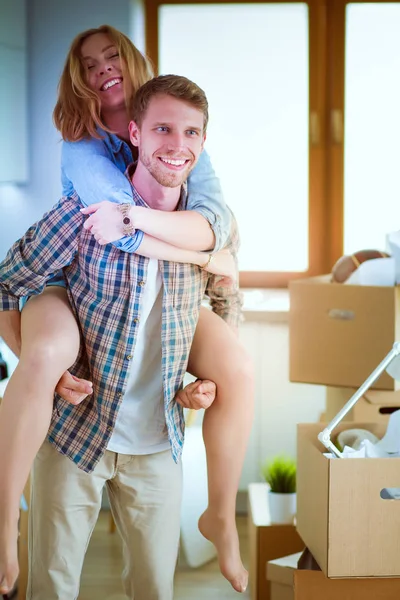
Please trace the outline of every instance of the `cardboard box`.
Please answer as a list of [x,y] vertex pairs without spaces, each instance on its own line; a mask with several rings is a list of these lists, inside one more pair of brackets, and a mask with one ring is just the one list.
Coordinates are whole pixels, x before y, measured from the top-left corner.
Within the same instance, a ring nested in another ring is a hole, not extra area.
[[389,392],[391,391],[385,391],[369,389],[365,392],[364,397],[371,403],[376,405],[391,406],[400,406],[400,390]]
[[[350,459],[329,458],[324,455],[325,449],[317,438],[324,424],[298,424],[297,487],[297,531],[327,577],[400,577],[400,501],[382,499],[380,495],[382,489],[400,487],[400,458],[362,459]],[[345,429],[356,427],[366,429],[382,437],[386,430],[386,425],[381,423],[346,422],[339,425],[335,430],[334,435]]]
[[298,570],[297,565],[300,553],[271,561],[267,565],[267,575],[271,585],[271,600],[398,600],[400,596],[400,579],[360,579],[356,578],[348,579],[328,579],[321,571],[311,570]]
[[[325,419],[325,421],[329,423],[337,414],[356,391],[356,388],[332,387],[326,387]],[[351,410],[345,418],[346,421],[353,420],[353,413]]]
[[[369,390],[361,397],[350,412],[346,415],[345,420],[350,421],[379,422],[387,423],[391,414],[400,408],[400,391],[391,391]],[[356,391],[356,389],[350,388],[326,387],[326,407],[323,420],[329,422],[332,420]]]
[[[371,403],[366,397],[362,397],[356,404],[353,409],[353,419],[356,421],[372,422],[376,423],[381,422],[387,424],[390,416],[394,412],[400,409],[400,400],[397,405]],[[386,393],[391,394],[391,391]]]
[[[391,414],[400,408],[400,391],[391,392],[387,392],[379,390],[368,390],[364,395],[347,414],[345,418],[346,421],[364,421],[370,423],[387,423]],[[338,413],[357,390],[351,388],[326,387],[326,403],[324,417],[319,420],[329,423]]]
[[[351,285],[330,282],[331,275],[291,281],[289,285],[290,297],[289,328],[290,336],[290,380],[294,382],[312,383],[333,386],[358,388],[378,365],[391,349],[395,341],[400,340],[400,286],[390,287]],[[383,373],[373,386],[374,389],[393,390],[400,387],[390,375]]]
[[294,525],[283,525],[271,524],[268,503],[268,486],[264,483],[254,483],[249,485],[248,494],[248,522],[250,559],[249,574],[250,591],[252,600],[270,600],[270,586],[266,576],[266,565],[268,561],[303,549],[304,545],[296,530]]

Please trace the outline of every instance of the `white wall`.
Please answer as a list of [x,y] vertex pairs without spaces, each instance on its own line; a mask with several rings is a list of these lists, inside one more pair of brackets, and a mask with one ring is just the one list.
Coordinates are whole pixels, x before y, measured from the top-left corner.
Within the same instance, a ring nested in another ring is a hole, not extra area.
[[28,175],[27,166],[27,25],[25,0],[15,0],[11,3],[6,0],[0,0],[0,80],[2,84],[0,88],[0,128],[1,138],[0,183],[17,182],[26,183]]
[[[66,2],[50,0],[25,0],[27,7],[28,41],[28,140],[30,178],[28,184],[16,186],[0,185],[0,260],[10,246],[26,229],[58,200],[61,191],[59,166],[60,158],[59,135],[52,123],[52,113],[56,100],[57,85],[68,49],[74,36],[82,30],[104,24],[109,24],[129,35],[140,4],[139,0],[70,0]],[[138,44],[142,45],[140,27],[132,32],[139,37]],[[0,152],[7,152],[6,148],[2,147]]]
[[296,458],[297,430],[297,423],[312,423],[318,421],[325,408],[326,388],[323,386],[290,382],[288,377],[289,371],[289,329],[288,322],[274,322],[245,320],[240,329],[240,338],[254,361],[255,369],[255,418],[239,488],[244,491],[251,482],[261,480],[260,469],[262,463],[277,454],[287,454]]

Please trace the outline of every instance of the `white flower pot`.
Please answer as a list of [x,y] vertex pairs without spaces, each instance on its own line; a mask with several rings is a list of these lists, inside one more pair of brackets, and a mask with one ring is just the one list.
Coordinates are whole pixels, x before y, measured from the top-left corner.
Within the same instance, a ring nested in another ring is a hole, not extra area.
[[296,513],[296,493],[277,493],[268,491],[269,506],[271,522],[279,524],[292,524]]

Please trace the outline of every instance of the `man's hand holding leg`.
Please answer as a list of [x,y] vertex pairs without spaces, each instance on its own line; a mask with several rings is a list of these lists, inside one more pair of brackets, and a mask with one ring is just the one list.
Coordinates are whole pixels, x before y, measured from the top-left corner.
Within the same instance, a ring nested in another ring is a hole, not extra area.
[[185,408],[197,410],[202,409],[206,409],[212,404],[215,399],[216,393],[216,387],[215,383],[209,380],[199,380],[199,379],[191,383],[181,390],[179,390],[175,397],[178,404]]
[[65,400],[73,405],[77,405],[93,392],[93,387],[92,382],[77,377],[73,375],[67,370],[60,379],[56,388],[56,392]]

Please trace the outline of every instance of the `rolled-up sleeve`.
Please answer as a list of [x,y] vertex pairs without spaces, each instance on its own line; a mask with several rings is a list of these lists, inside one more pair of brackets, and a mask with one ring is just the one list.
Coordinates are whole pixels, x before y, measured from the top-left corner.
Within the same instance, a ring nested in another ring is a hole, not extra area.
[[188,179],[188,188],[187,209],[196,211],[204,216],[210,224],[215,236],[215,246],[214,251],[217,251],[224,247],[229,237],[231,226],[231,214],[229,209],[224,200],[219,179],[216,175],[207,152],[203,151]]
[[[236,328],[242,320],[243,296],[239,289],[238,284],[227,286],[219,286],[220,277],[213,275],[209,277],[205,293],[209,297],[211,309],[222,318],[229,325]],[[238,262],[237,255],[240,243],[237,223],[231,212],[231,232],[226,247],[230,249],[236,263],[237,275],[238,273]]]
[[[0,280],[0,311],[4,311],[19,310],[19,298],[14,295],[9,291],[7,283]],[[1,276],[1,271],[0,272],[0,278]],[[1,269],[1,265],[0,268]]]
[[[75,191],[82,203],[86,206],[106,200],[121,204],[133,204],[133,197],[130,184],[124,173],[128,165],[121,162],[120,168],[112,161],[109,153],[103,141],[92,138],[75,142],[63,142],[61,158],[62,172],[62,182],[65,194]],[[125,236],[111,243],[120,250],[129,253],[134,253],[140,245],[145,234],[138,229],[133,236]]]
[[79,210],[79,203],[72,198],[62,198],[57,204],[36,223],[18,240],[13,245],[0,265],[0,310],[18,310],[19,298],[38,294],[42,292],[47,282],[53,274],[72,262],[78,249],[78,239],[83,223],[83,216]]
[[210,280],[210,284],[206,291],[210,301],[210,305],[213,311],[225,321],[229,325],[235,328],[237,328],[243,319],[242,314],[243,296],[238,287],[226,287],[218,286],[217,278],[213,276]]

